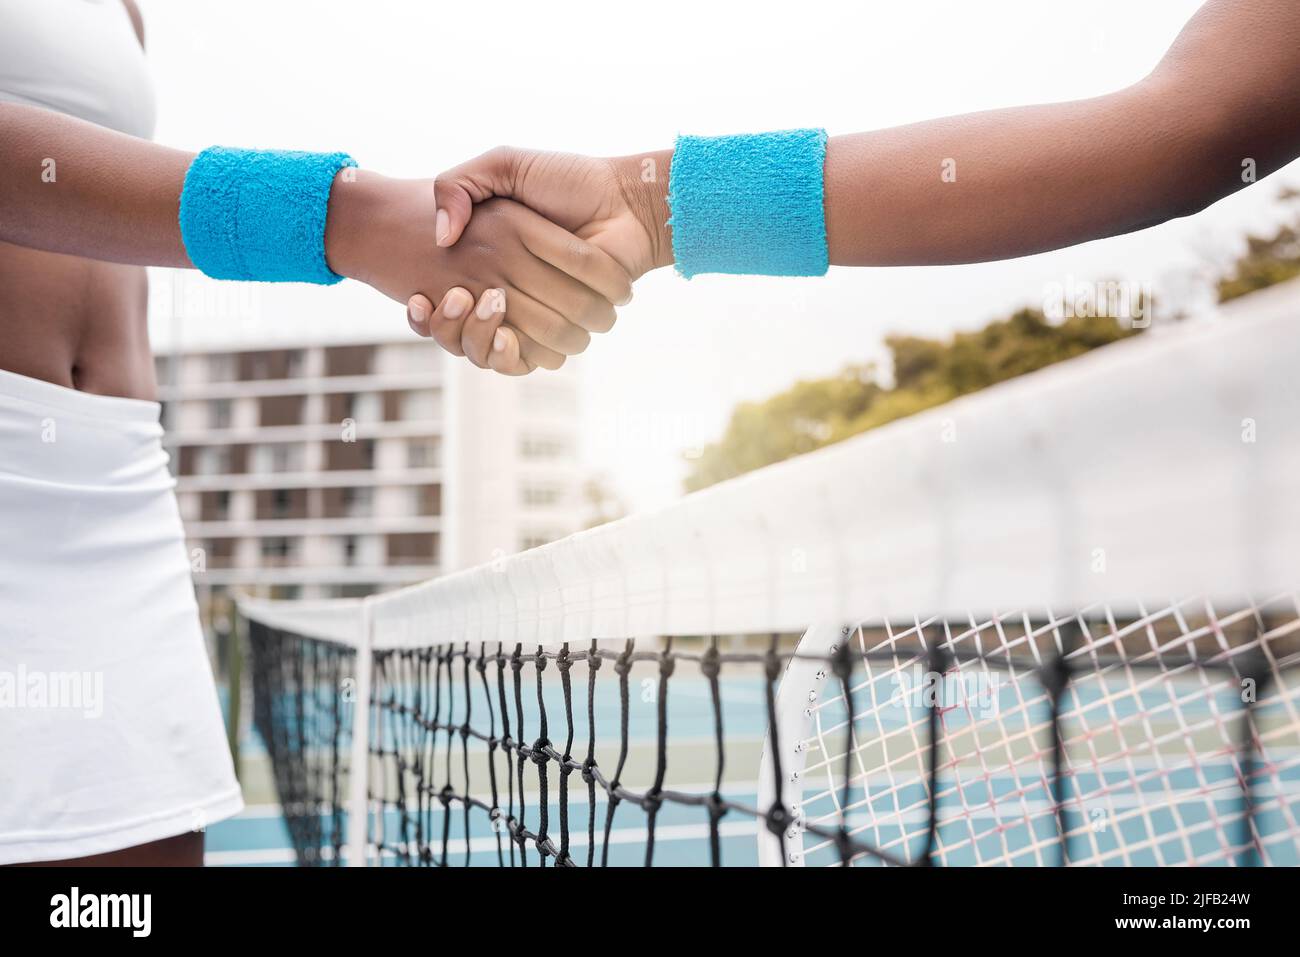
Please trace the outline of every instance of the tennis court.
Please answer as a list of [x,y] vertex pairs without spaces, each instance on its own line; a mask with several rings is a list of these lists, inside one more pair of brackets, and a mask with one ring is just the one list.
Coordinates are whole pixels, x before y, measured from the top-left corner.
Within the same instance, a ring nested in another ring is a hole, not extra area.
[[[208,864],[290,866],[296,863],[291,839],[274,796],[266,754],[255,734],[244,742],[245,766],[255,775],[246,784],[255,803],[237,818],[216,824],[208,830]],[[673,686],[673,710],[675,758],[694,762],[707,774],[710,759],[706,682],[689,681]],[[708,828],[699,813],[669,805],[661,814],[656,831],[656,865],[690,866],[708,858]],[[1300,807],[1300,769],[1293,765],[1276,783],[1260,789],[1267,806],[1257,814],[1257,826],[1266,834],[1286,833],[1288,825],[1282,806]],[[451,822],[456,836],[447,844],[451,863],[463,863],[467,849],[475,865],[496,865],[498,844],[490,819],[471,818],[468,846],[458,821]],[[644,823],[629,814],[615,821],[609,856],[610,865],[638,865],[644,861],[646,840]],[[751,820],[721,824],[721,856],[728,865],[756,866],[758,826]],[[631,781],[644,780],[652,768],[654,710],[647,701],[644,707],[632,710],[632,763],[642,771],[628,775]],[[1164,828],[1174,834],[1174,818],[1181,813],[1192,824],[1199,808],[1197,775],[1189,768],[1171,777],[1170,786],[1184,798],[1169,805]],[[764,728],[755,722],[728,734],[728,753],[740,768],[758,766]],[[1224,759],[1199,767],[1205,779],[1219,786],[1218,812],[1231,816],[1238,804],[1232,761]],[[993,832],[1006,820],[1014,820],[1020,807],[999,810],[996,800],[979,802],[968,792],[964,802],[984,804],[966,818],[971,824]],[[580,826],[573,840],[574,854],[586,854],[588,808],[585,797],[569,802],[570,818]],[[753,806],[759,801],[757,781],[728,780],[721,790],[728,799]],[[753,685],[730,681],[722,686],[724,703],[751,706],[759,696]],[[1098,813],[1086,822],[1098,842],[1117,849],[1123,833],[1107,841],[1108,820]],[[1275,846],[1269,862],[1278,866],[1300,866],[1294,841]],[[987,784],[992,794],[1004,796],[1022,790],[1022,783],[1006,773]],[[1039,834],[1051,836],[1052,805],[1039,797],[1031,805],[1040,822]],[[1192,858],[1212,853],[1215,836],[1205,829],[1192,839]],[[1011,838],[1013,854],[1031,854],[1032,832],[1026,828]],[[947,792],[940,799],[941,814],[960,813],[963,796]],[[1157,864],[1160,857],[1149,851],[1124,862],[1116,854],[1111,863]],[[976,864],[974,848],[949,858],[949,864]],[[919,802],[925,785],[918,781],[902,799],[909,803]],[[604,727],[617,722],[617,711],[606,707],[596,722]],[[608,804],[602,792],[597,798],[598,826],[602,827]],[[1081,775],[1080,788],[1088,792],[1098,787],[1097,776]],[[396,834],[400,826],[396,811],[389,811],[384,827]],[[902,725],[905,715],[885,712],[885,725]],[[537,819],[536,792],[532,792],[525,818]],[[865,814],[849,814],[849,827],[861,824]],[[735,707],[737,715],[762,713],[751,707]],[[704,791],[712,786],[703,780],[690,790]],[[881,780],[867,783],[867,792],[883,786]],[[319,824],[324,832],[329,828],[327,811]],[[1123,810],[1136,805],[1130,800],[1119,802]],[[549,811],[558,820],[558,804]],[[1131,824],[1128,839],[1137,842]],[[913,813],[913,826],[923,817]]]
[[[1300,519],[1292,478],[1300,464],[1300,403],[1291,374],[1300,334],[1282,313],[1229,323],[1195,323],[1128,341],[688,497],[663,511],[634,516],[486,566],[368,599],[315,602],[244,601],[262,774],[288,825],[273,836],[302,864],[789,865],[1296,865],[1300,831],[1300,736],[1295,667],[1300,661],[1300,611],[1294,555]],[[264,812],[209,835],[214,861],[273,835],[276,818]]]

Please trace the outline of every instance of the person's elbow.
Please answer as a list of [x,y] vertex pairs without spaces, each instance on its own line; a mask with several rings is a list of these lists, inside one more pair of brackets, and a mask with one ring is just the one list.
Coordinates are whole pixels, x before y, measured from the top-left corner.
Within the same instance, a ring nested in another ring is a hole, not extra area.
[[1150,140],[1156,147],[1153,163],[1153,197],[1162,220],[1194,216],[1224,198],[1268,176],[1300,155],[1300,126],[1294,123],[1294,110],[1281,90],[1274,96],[1231,97],[1221,90],[1206,92],[1153,75],[1144,83]]

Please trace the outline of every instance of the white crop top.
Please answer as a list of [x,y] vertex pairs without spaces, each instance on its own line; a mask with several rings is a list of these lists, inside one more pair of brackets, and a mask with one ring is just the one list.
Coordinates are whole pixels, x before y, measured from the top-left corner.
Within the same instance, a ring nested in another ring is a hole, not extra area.
[[142,48],[122,0],[0,0],[0,100],[53,110],[141,138],[152,138],[156,108],[152,84]]

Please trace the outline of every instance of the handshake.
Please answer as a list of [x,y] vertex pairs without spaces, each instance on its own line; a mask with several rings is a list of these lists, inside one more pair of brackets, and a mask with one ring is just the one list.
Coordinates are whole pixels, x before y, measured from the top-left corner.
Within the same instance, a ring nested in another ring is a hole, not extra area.
[[615,322],[614,307],[631,301],[631,283],[647,271],[673,262],[666,195],[671,151],[636,157],[608,159],[520,150],[503,146],[431,180],[395,180],[362,170],[340,172],[331,191],[325,236],[326,258],[335,273],[367,283],[406,306],[413,331],[435,340],[450,353],[506,375],[524,375],[538,367],[556,369],[588,345],[591,333],[607,332]]

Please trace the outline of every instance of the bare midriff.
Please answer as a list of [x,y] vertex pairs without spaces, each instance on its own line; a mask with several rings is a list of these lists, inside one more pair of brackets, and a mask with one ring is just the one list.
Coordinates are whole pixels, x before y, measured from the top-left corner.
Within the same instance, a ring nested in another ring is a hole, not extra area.
[[142,267],[108,263],[0,243],[0,369],[91,393],[149,400],[156,399],[155,372],[148,339],[146,270]]

